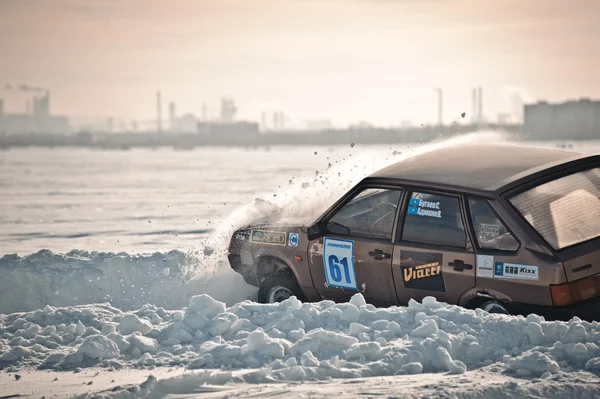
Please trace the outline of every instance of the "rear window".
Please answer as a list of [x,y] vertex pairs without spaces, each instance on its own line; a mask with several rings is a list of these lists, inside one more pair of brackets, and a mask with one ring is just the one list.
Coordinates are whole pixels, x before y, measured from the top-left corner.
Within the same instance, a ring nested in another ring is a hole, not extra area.
[[520,194],[510,199],[512,203],[532,226],[554,249],[559,250],[600,236],[600,168],[595,168],[554,180],[536,187]]

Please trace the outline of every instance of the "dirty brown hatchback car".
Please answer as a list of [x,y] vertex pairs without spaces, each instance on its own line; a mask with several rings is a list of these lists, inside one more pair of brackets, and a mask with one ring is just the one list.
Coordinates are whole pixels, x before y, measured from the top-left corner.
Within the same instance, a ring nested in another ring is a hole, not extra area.
[[304,301],[332,300],[338,302],[347,301],[359,291],[369,303],[378,306],[398,305],[432,296],[443,302],[505,314],[540,314],[552,319],[568,319],[575,315],[588,320],[597,319],[600,309],[600,155],[587,155],[569,151],[512,145],[468,145],[458,148],[445,148],[413,156],[379,171],[364,179],[316,219],[294,223],[267,217],[236,231],[230,240],[229,263],[248,283],[259,287],[259,302],[278,302],[293,295]]

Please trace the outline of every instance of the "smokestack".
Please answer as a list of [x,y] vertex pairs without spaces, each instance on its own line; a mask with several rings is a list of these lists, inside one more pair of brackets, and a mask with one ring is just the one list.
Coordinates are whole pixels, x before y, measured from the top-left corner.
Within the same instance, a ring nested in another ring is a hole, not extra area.
[[266,131],[267,125],[267,117],[266,112],[263,111],[261,115],[262,125],[263,129],[265,129]]
[[478,106],[478,101],[477,99],[478,95],[478,91],[475,87],[472,90],[472,110],[471,119],[473,124],[479,123],[478,122],[478,118],[477,114],[478,114],[477,110]]
[[284,112],[280,111],[279,114],[279,122],[280,126],[279,126],[283,131],[285,122],[285,117]]
[[156,105],[157,107],[157,132],[160,133],[162,132],[162,124],[161,105],[161,92],[159,91],[158,90],[156,99],[157,103]]
[[483,104],[482,93],[482,89],[483,88],[479,87],[479,94],[478,99],[479,105],[478,109],[479,121],[481,124],[483,121]]
[[177,120],[176,113],[176,107],[174,102],[170,102],[169,107],[169,119],[170,129],[172,132],[176,131],[176,118]]
[[437,91],[438,95],[438,122],[439,126],[443,126],[443,92],[441,88],[436,88],[435,90]]
[[202,107],[202,120],[206,122],[207,120],[207,108],[206,104],[203,104]]
[[0,99],[0,134],[3,134],[4,132],[4,103],[2,99]]

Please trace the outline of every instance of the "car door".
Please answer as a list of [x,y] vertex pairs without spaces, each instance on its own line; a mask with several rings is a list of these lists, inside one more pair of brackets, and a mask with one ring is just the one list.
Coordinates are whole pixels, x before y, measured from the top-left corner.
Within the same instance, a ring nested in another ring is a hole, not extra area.
[[427,296],[432,296],[443,302],[456,304],[463,293],[475,286],[474,253],[466,228],[464,206],[460,196],[448,193],[413,189],[407,194],[400,220],[393,258],[393,271],[398,301],[404,305],[411,299],[420,301]]
[[396,303],[395,289],[392,276],[393,234],[396,228],[398,212],[403,192],[401,188],[390,186],[366,186],[357,188],[356,192],[325,216],[322,222],[326,227],[325,235],[310,242],[308,255],[311,274],[316,289],[322,298],[339,302],[348,301],[356,292],[361,292],[367,302],[377,306],[387,306]]

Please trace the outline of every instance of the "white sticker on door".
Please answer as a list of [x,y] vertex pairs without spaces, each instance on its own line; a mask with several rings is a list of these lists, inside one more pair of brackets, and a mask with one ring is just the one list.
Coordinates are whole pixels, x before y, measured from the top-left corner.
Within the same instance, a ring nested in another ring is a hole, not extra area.
[[476,266],[477,264],[476,272],[476,276],[478,277],[493,278],[494,274],[494,257],[490,255],[476,255]]
[[323,258],[327,285],[329,286],[349,289],[358,290],[354,265],[354,243],[353,241],[330,238],[324,238]]

